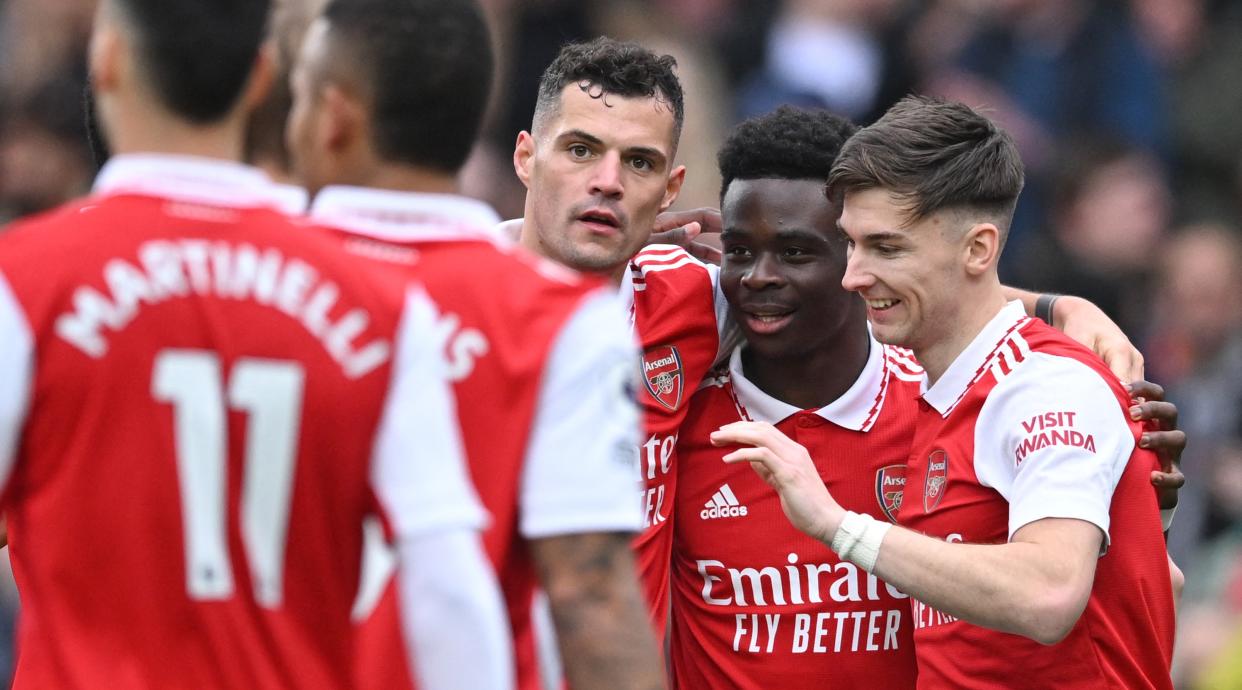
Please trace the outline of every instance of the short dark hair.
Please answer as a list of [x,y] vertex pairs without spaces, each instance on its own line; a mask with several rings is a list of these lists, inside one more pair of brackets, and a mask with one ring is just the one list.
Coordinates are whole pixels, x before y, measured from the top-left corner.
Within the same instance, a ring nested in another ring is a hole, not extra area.
[[345,38],[372,96],[371,122],[377,154],[387,160],[454,173],[462,168],[472,149],[486,109],[494,71],[491,37],[481,10],[474,0],[334,0],[323,10],[333,42]]
[[669,105],[674,115],[674,148],[678,142],[684,121],[684,96],[681,84],[674,71],[677,61],[670,55],[658,55],[636,43],[619,41],[606,37],[598,37],[590,41],[566,44],[543,74],[540,83],[534,118],[536,124],[559,110],[561,93],[571,83],[588,82],[594,89],[583,89],[594,97],[602,97],[607,94],[630,98],[635,97],[655,98]]
[[120,18],[132,31],[141,71],[150,80],[154,92],[164,106],[173,113],[197,124],[214,123],[227,115],[236,104],[249,80],[265,35],[271,4],[270,0],[112,0],[120,10]]
[[847,119],[823,109],[805,109],[784,105],[769,113],[745,120],[733,129],[716,157],[722,180],[721,193],[722,200],[732,180],[770,178],[794,180],[813,179],[826,182],[842,146],[858,129]]
[[1023,165],[1013,140],[1003,129],[965,105],[922,96],[908,96],[893,106],[875,123],[858,131],[844,146],[829,179],[829,194],[838,199],[848,192],[877,188],[888,190],[904,202],[911,223],[944,209],[964,208],[980,210],[996,217],[1002,236],[1007,232],[1017,200],[1024,183]]

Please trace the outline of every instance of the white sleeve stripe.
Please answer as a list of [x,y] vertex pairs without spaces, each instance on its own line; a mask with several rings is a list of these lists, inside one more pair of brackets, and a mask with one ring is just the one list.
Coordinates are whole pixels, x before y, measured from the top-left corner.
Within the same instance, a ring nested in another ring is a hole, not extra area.
[[420,288],[410,288],[396,337],[390,387],[377,433],[372,464],[372,486],[392,524],[398,540],[429,530],[463,527],[479,528],[485,521],[485,514],[469,479],[454,398],[442,349],[434,335],[438,313],[429,296]]
[[640,422],[635,397],[639,363],[636,346],[615,294],[601,289],[584,298],[562,329],[548,355],[539,392],[538,405],[522,471],[520,502],[520,532],[528,538],[601,531],[638,531],[642,520],[637,446]]
[[33,336],[24,312],[4,276],[0,273],[0,335],[0,396],[0,488],[6,485],[15,461],[15,455],[28,412],[33,374]]

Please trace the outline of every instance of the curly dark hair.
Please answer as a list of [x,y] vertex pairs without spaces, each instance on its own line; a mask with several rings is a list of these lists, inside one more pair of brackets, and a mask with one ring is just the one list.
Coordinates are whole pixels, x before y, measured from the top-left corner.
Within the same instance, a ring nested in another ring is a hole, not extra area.
[[619,41],[606,37],[598,37],[590,41],[571,43],[563,46],[558,55],[543,73],[540,83],[534,118],[535,127],[559,110],[561,91],[571,83],[588,82],[594,89],[583,89],[596,98],[611,94],[623,97],[653,97],[670,106],[674,115],[674,146],[679,139],[684,120],[684,96],[681,84],[674,71],[676,60],[670,55],[658,55],[636,43]]
[[795,180],[816,179],[826,182],[833,165],[845,142],[858,128],[847,119],[823,109],[804,109],[786,105],[766,114],[748,119],[734,128],[716,156],[722,180],[721,193],[722,200],[732,180],[770,178]]

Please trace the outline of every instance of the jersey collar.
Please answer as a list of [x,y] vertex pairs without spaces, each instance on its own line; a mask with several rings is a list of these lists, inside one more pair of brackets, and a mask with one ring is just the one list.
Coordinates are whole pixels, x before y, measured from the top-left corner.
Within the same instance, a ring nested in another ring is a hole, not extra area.
[[[844,428],[856,431],[867,431],[873,426],[885,396],[888,363],[884,355],[884,347],[871,336],[869,354],[864,368],[852,386],[836,400],[814,411],[821,418]],[[730,379],[738,401],[752,420],[776,424],[803,410],[768,395],[743,376],[741,359],[742,345],[733,350],[729,363]]]
[[388,241],[476,238],[495,239],[489,230],[500,221],[499,217],[486,203],[458,195],[405,192],[346,186],[329,186],[318,192],[311,206],[310,215],[314,221]]
[[958,356],[939,379],[923,395],[924,400],[943,416],[947,416],[971,387],[988,368],[994,355],[1010,334],[1028,321],[1022,302],[1014,300],[1008,303],[991,319],[971,342]]
[[235,208],[268,207],[290,214],[300,213],[305,209],[306,195],[300,188],[276,184],[260,169],[237,162],[210,158],[150,153],[116,155],[108,161],[97,176],[93,188],[94,193],[100,195],[135,194],[209,205]]

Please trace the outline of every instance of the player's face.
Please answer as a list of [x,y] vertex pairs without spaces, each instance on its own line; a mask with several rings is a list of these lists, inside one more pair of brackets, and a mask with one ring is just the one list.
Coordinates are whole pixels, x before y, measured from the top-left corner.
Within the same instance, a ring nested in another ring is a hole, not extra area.
[[920,350],[945,340],[955,323],[956,301],[965,282],[964,271],[955,214],[941,211],[911,224],[900,201],[884,189],[869,189],[846,194],[839,224],[851,243],[847,268],[842,284],[845,288],[859,293],[864,299],[875,337],[881,342]]
[[859,309],[858,298],[840,287],[846,264],[846,245],[835,225],[837,210],[825,196],[823,180],[756,179],[731,181],[722,201],[723,219],[721,285],[731,311],[753,351],[762,356],[785,357],[816,351],[839,336],[851,309]]
[[533,248],[546,256],[579,270],[606,273],[618,271],[648,241],[655,216],[673,204],[684,176],[684,167],[673,165],[674,115],[668,106],[656,98],[628,98],[607,94],[596,98],[576,83],[562,91],[560,110],[539,127],[535,135],[521,134],[515,153],[515,168],[528,190],[524,232],[535,232]]

